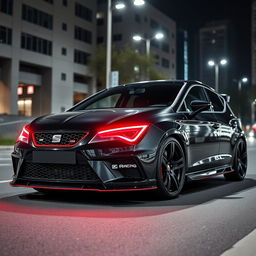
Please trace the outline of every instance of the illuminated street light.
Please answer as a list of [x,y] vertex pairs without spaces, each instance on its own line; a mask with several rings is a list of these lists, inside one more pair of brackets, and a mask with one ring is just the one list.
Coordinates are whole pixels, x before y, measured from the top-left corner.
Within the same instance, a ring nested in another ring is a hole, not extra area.
[[[248,82],[248,78],[246,77],[242,77],[242,78],[238,80],[238,88],[239,98],[241,95],[242,85],[244,82],[244,84]],[[241,106],[239,103],[239,107],[238,112],[239,116],[241,116]]]
[[[107,89],[110,88],[110,82],[111,68],[111,64],[112,44],[112,13],[113,9],[120,10],[125,9],[126,5],[120,0],[120,2],[119,2],[113,6],[112,5],[112,0],[108,0],[107,3],[107,31],[106,50],[106,87]],[[133,2],[134,6],[139,7],[144,5],[146,1],[142,0],[134,0]]]
[[220,62],[220,64],[224,66],[225,65],[227,64],[227,60],[226,59],[222,59]]
[[146,3],[145,2],[144,0],[134,0],[134,2],[133,2],[135,6],[142,6]]
[[164,34],[160,32],[156,34],[154,38],[158,40],[160,40],[164,38]]
[[219,90],[219,66],[222,65],[220,66],[224,66],[228,63],[227,59],[224,58],[222,59],[218,62],[217,62],[213,60],[209,60],[208,62],[208,66],[213,67],[215,67],[215,89],[217,93]]
[[133,38],[134,41],[140,41],[144,39],[139,35],[134,35]]
[[126,7],[125,4],[120,2],[121,3],[117,3],[115,6],[116,9],[119,10],[124,9]]
[[212,60],[208,61],[208,63],[209,66],[214,66],[215,64],[216,63]]
[[161,32],[156,33],[152,38],[144,38],[140,35],[135,35],[133,36],[133,40],[138,42],[144,40],[146,43],[146,55],[149,56],[150,54],[150,46],[151,42],[153,39],[158,40],[162,40],[164,38],[164,34]]
[[243,77],[242,80],[243,83],[247,83],[248,82],[248,78],[247,77]]

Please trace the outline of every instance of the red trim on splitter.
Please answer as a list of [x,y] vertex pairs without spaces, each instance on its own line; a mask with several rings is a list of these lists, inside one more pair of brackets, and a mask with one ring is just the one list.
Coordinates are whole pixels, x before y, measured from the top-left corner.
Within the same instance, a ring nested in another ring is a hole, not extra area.
[[17,187],[21,187],[38,188],[47,189],[64,190],[76,190],[89,191],[106,192],[114,192],[131,191],[137,191],[150,190],[157,189],[157,187],[143,188],[125,189],[110,189],[106,190],[102,189],[90,189],[72,188],[68,188],[50,187],[38,186],[20,185],[12,185],[10,186]]
[[32,133],[32,138],[33,144],[37,147],[56,147],[54,148],[59,147],[73,147],[80,143],[80,142],[88,136],[89,132],[86,132],[85,134],[77,143],[69,145],[58,145],[60,144],[53,145],[45,145],[37,144],[35,137],[35,133]]

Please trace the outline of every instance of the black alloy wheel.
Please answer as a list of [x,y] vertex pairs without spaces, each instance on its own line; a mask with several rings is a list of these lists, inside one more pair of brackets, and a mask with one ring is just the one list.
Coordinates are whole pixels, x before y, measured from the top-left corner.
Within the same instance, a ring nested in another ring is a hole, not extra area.
[[224,175],[227,180],[240,181],[244,179],[246,174],[247,168],[247,153],[246,144],[244,140],[243,139],[239,139],[235,148],[232,168],[233,172],[225,174]]
[[173,198],[178,196],[183,187],[185,179],[186,161],[184,152],[179,142],[174,138],[168,138],[162,145],[160,149],[157,174],[158,188],[158,193],[162,198],[169,199]]

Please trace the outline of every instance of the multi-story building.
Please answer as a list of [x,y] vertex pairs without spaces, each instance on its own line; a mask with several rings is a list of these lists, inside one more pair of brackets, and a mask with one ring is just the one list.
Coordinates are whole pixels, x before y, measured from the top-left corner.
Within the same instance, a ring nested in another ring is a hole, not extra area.
[[29,116],[62,111],[72,106],[72,105],[95,91],[95,78],[88,68],[88,57],[94,53],[96,44],[96,13],[97,5],[96,0],[0,0],[0,113],[17,114]]
[[[146,54],[146,46],[145,41],[136,42],[132,40],[134,35],[139,35],[146,39],[152,38],[158,31],[164,34],[164,39],[157,41],[159,40],[151,39],[150,49],[155,55],[156,59],[155,68],[166,76],[171,79],[176,79],[176,23],[170,18],[147,2],[144,7],[135,7],[127,1],[127,5],[125,9],[121,10],[113,10],[113,27],[112,42],[118,50],[125,46],[129,46],[137,50],[142,54]],[[98,0],[98,11],[97,15],[98,33],[97,44],[106,43],[106,28],[107,18],[106,11],[107,9],[106,0]]]
[[251,35],[251,48],[252,53],[251,55],[252,57],[251,62],[252,60],[251,65],[252,70],[251,72],[252,80],[252,84],[255,85],[256,85],[256,1],[253,1],[252,3],[252,7],[251,24],[251,30],[252,28]]
[[228,65],[221,67],[219,71],[219,92],[226,92],[227,88],[231,85],[232,81],[231,67],[235,66],[234,61],[235,63],[234,57],[232,57],[236,55],[231,53],[234,51],[234,44],[233,35],[230,23],[227,21],[212,21],[214,22],[207,23],[204,27],[200,29],[199,40],[199,46],[200,76],[201,81],[215,87],[215,75],[214,68],[208,66],[207,64],[209,60],[213,60],[218,63],[222,58],[228,59]]

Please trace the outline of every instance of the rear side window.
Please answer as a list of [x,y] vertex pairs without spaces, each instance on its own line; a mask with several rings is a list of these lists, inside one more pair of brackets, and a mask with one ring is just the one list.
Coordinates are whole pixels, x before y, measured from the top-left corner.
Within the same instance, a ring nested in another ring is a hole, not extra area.
[[215,93],[209,90],[205,90],[207,91],[207,94],[212,105],[215,112],[222,112],[224,109],[224,104],[222,99]]
[[186,107],[186,111],[191,112],[192,110],[190,105],[192,101],[196,100],[207,101],[209,100],[207,98],[205,92],[203,88],[199,86],[194,86],[189,92],[185,99],[185,106],[183,106],[183,108]]

